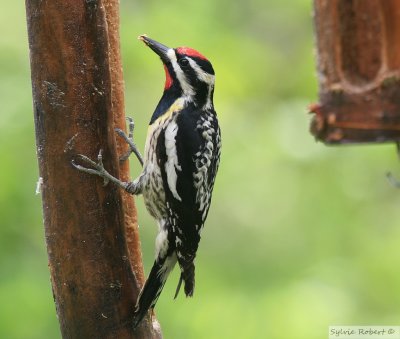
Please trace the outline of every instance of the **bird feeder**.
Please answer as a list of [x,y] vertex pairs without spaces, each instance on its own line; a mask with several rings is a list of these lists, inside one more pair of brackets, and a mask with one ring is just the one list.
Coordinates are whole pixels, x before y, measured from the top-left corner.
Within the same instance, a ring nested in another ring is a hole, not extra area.
[[311,125],[311,132],[319,140],[327,144],[362,143],[376,143],[400,140],[400,0],[314,0],[314,18],[316,37],[319,87],[319,103],[310,106],[310,111],[314,114]]

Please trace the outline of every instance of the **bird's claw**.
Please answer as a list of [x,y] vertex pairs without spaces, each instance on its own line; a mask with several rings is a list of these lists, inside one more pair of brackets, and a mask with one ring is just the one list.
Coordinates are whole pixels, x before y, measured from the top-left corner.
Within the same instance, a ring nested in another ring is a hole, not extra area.
[[[126,152],[121,156],[120,156],[119,160],[121,163],[127,160],[132,152],[132,148],[130,147],[129,148],[127,152]],[[130,145],[128,141],[129,137],[120,129],[119,128],[115,128],[116,133],[124,139],[128,143],[129,147]]]
[[134,125],[134,120],[130,117],[125,117],[128,122],[128,127],[129,133],[127,136],[125,132],[118,128],[115,128],[116,133],[125,140],[129,147],[128,151],[119,158],[119,161],[122,162],[126,161],[132,153],[134,153],[138,159],[142,166],[143,166],[143,160],[141,155],[136,145],[133,140],[133,135],[135,124]]
[[104,186],[106,186],[109,182],[109,174],[105,169],[103,163],[103,152],[101,148],[100,150],[97,157],[97,163],[86,156],[81,154],[76,155],[81,161],[85,162],[93,168],[90,168],[86,167],[76,164],[74,160],[72,160],[72,165],[79,170],[90,174],[99,176],[103,178],[104,182]]
[[133,118],[129,117],[126,117],[127,122],[128,121],[129,137],[131,140],[133,137],[133,133],[135,125],[134,122]]

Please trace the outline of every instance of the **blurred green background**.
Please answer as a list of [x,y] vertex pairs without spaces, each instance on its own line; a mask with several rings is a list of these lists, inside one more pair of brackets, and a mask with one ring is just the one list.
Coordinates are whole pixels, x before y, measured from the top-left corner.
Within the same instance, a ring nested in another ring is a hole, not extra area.
[[[142,150],[149,118],[162,92],[164,76],[160,61],[135,38],[144,33],[170,46],[188,45],[199,50],[212,61],[217,75],[215,103],[223,133],[223,153],[212,206],[198,255],[195,298],[172,300],[178,277],[175,270],[157,304],[157,314],[166,338],[290,338],[319,339],[328,337],[328,324],[400,325],[400,247],[399,206],[400,192],[388,184],[384,174],[388,170],[400,173],[393,145],[339,147],[335,148],[316,143],[308,131],[309,119],[306,110],[308,104],[317,100],[317,90],[310,0],[186,1],[147,1],[121,0],[121,39],[126,85],[126,111],[137,120],[136,139]],[[3,4],[0,14],[0,164],[0,338],[60,338],[50,284],[42,222],[41,199],[35,193],[38,171],[36,160],[24,1],[10,1]],[[139,197],[138,205],[146,272],[151,268],[156,228]],[[132,175],[139,173],[136,164]]]

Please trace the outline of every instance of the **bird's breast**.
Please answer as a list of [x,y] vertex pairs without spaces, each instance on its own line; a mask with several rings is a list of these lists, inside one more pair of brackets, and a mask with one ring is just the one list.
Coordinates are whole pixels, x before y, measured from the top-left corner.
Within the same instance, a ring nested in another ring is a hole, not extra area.
[[[172,104],[166,112],[159,117],[149,126],[146,140],[144,161],[143,174],[143,195],[146,206],[150,214],[154,217],[159,219],[165,217],[166,201],[164,187],[161,172],[160,164],[158,156],[157,147],[161,133],[164,133],[168,126],[175,123],[175,119],[184,106],[184,100],[181,97]],[[165,145],[160,146],[165,148]]]

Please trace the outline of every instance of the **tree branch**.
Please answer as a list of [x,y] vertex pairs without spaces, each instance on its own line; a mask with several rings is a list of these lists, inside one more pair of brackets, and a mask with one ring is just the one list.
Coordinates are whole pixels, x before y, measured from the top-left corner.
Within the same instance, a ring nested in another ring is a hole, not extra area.
[[311,129],[316,138],[327,143],[380,142],[400,140],[400,48],[397,42],[400,38],[400,2],[396,0],[314,0],[315,26],[317,45],[319,92],[320,104],[312,105],[311,110],[315,114]]
[[118,35],[118,0],[82,0],[70,2],[59,0],[46,1],[38,0],[26,0],[26,7],[31,60],[32,83],[37,149],[40,175],[43,181],[42,192],[45,232],[54,298],[63,338],[162,338],[157,322],[151,323],[148,318],[134,333],[131,325],[134,306],[144,278],[136,219],[136,211],[133,198],[111,184],[104,188],[100,179],[79,172],[71,166],[71,161],[77,153],[87,154],[94,159],[99,149],[103,149],[105,167],[114,175],[124,180],[129,180],[128,162],[119,167],[118,156],[124,151],[123,141],[115,138],[114,126],[124,128],[125,124],[123,96],[123,84]]

